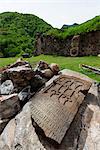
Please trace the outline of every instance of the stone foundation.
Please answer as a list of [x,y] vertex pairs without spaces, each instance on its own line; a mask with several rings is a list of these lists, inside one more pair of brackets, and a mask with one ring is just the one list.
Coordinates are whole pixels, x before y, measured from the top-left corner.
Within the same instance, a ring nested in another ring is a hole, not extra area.
[[34,53],[35,55],[46,54],[60,55],[65,56],[83,56],[96,55],[100,54],[100,31],[92,31],[92,32],[81,34],[82,35],[71,36],[65,39],[62,39],[56,38],[52,36],[46,35],[48,36],[42,35],[37,35],[36,44],[36,51]]

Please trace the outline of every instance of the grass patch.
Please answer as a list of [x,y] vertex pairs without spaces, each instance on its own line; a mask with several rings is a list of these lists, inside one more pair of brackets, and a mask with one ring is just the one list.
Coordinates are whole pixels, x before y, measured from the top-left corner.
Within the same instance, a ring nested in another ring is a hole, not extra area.
[[[65,68],[73,70],[84,74],[95,80],[99,81],[100,83],[100,75],[98,75],[92,72],[85,70],[84,70],[78,66],[80,65],[78,64],[85,64],[95,67],[100,68],[100,57],[95,56],[81,57],[68,57],[58,56],[44,55],[40,55],[40,56],[28,58],[24,60],[26,60],[29,61],[33,67],[34,67],[39,60],[43,60],[48,62],[49,63],[55,63],[59,64],[60,68],[61,69],[65,69]],[[16,56],[15,58],[0,58],[0,67],[2,67],[12,63],[16,61],[17,60]]]

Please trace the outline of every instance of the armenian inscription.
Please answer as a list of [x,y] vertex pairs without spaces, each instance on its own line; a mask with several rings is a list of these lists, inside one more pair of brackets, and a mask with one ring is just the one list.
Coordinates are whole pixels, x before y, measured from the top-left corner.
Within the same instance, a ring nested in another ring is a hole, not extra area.
[[89,89],[91,85],[91,83],[87,81],[74,77],[66,76],[68,75],[61,75],[56,79],[52,82],[52,83],[42,90],[37,94],[33,98],[31,109],[32,117],[37,124],[43,129],[46,136],[54,140],[60,144],[75,115],[80,105],[84,99],[86,92],[88,92]]

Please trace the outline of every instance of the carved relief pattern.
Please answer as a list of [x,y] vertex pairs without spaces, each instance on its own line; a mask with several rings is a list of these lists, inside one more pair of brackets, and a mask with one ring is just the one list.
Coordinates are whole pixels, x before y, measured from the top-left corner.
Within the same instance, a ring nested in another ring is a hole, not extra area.
[[90,86],[90,83],[83,80],[75,77],[71,77],[66,75],[60,75],[50,84],[42,90],[36,95],[33,98],[32,106],[31,107],[32,117],[35,121],[43,130],[46,136],[54,140],[60,144],[73,119],[80,105],[84,99],[85,94],[83,92],[84,90],[88,90]]
[[58,102],[63,104],[64,105],[68,102],[72,102],[73,98],[77,99],[78,95],[79,97],[80,90],[82,90],[82,88],[84,85],[80,80],[76,80],[76,81],[72,78],[73,79],[69,78],[71,79],[64,77],[66,76],[63,76],[54,81],[52,85],[45,90],[44,93],[50,94],[49,95],[49,97],[58,99]]

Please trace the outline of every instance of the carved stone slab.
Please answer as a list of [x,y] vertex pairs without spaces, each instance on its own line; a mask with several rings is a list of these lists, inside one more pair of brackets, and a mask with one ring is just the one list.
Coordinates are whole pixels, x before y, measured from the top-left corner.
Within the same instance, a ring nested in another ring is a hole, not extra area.
[[38,93],[32,98],[32,102],[31,109],[32,117],[37,124],[42,128],[44,132],[47,137],[52,139],[59,143],[61,143],[62,140],[72,121],[77,112],[78,109],[80,105],[84,99],[85,95],[88,91],[91,85],[91,82],[79,78],[66,75],[60,75],[42,90]]

